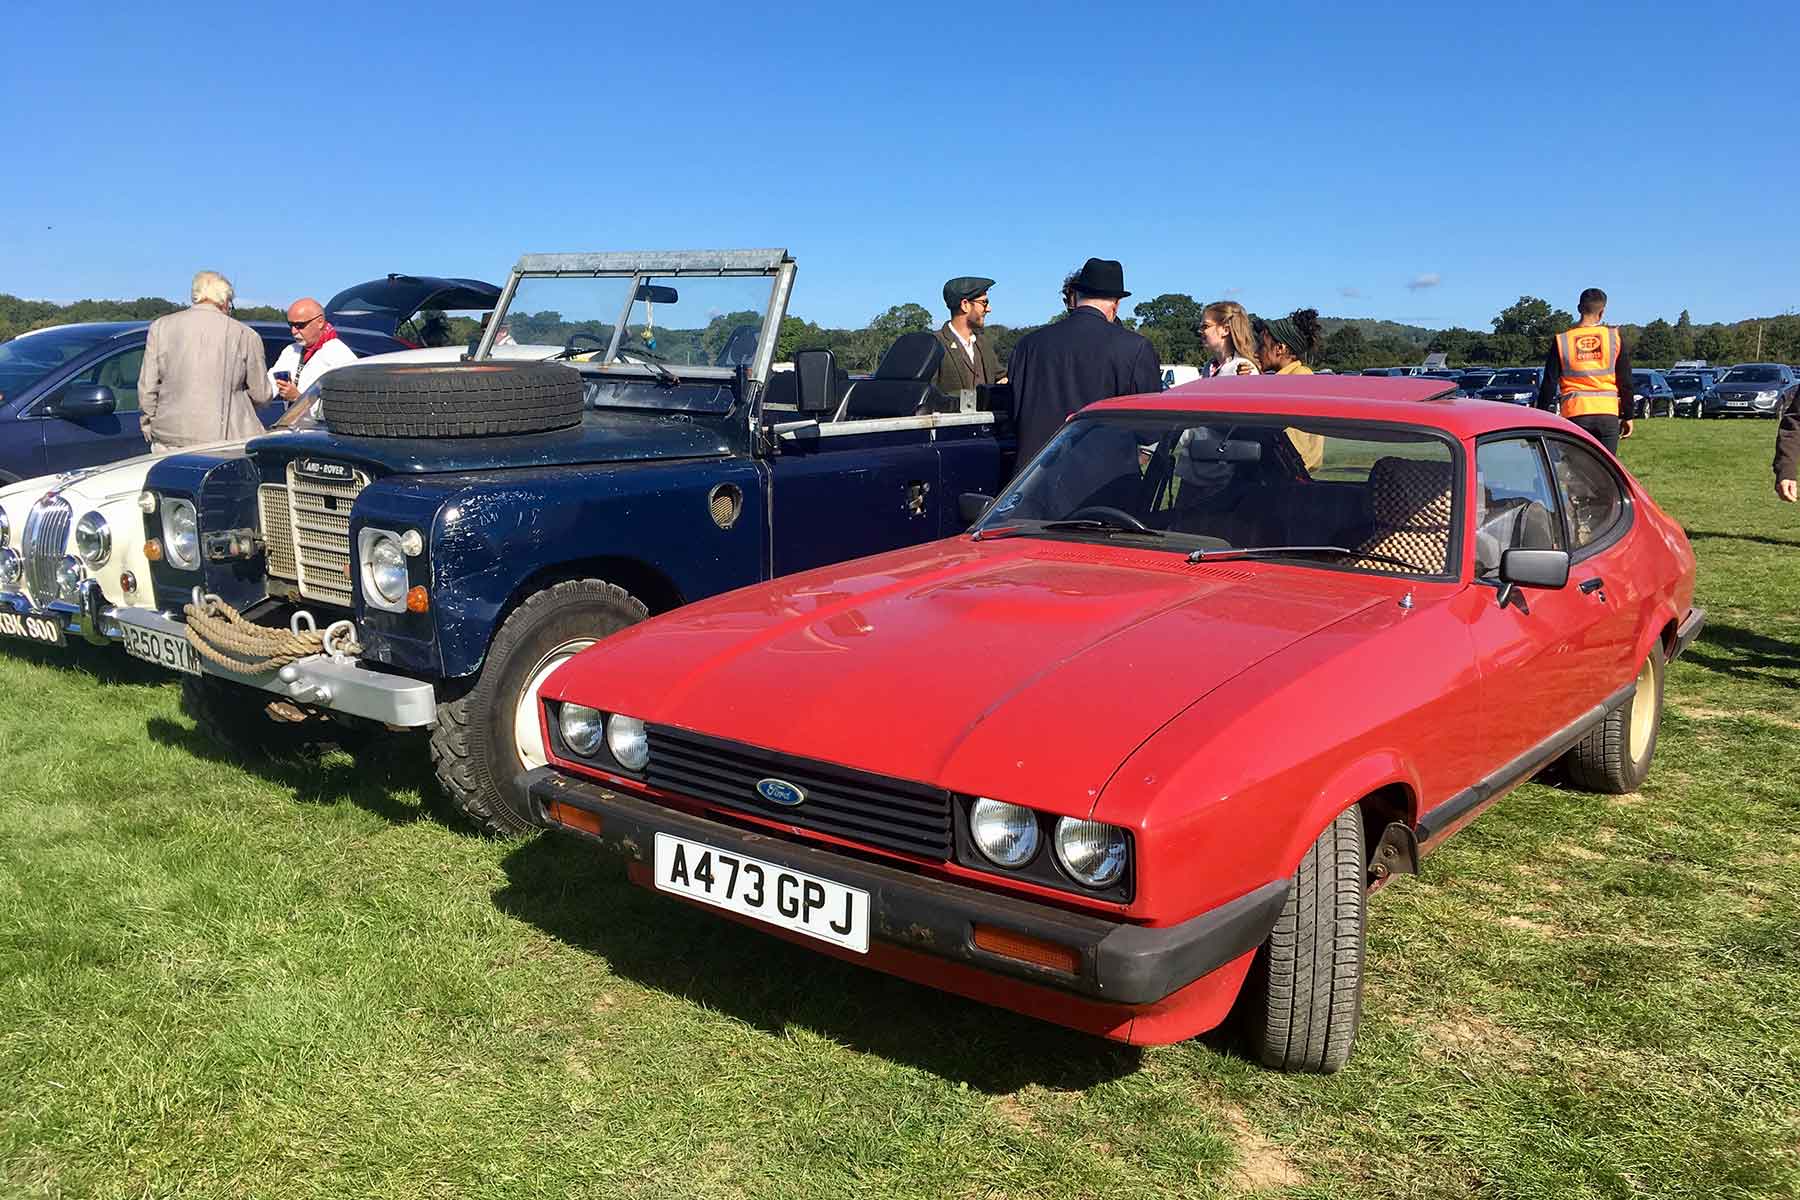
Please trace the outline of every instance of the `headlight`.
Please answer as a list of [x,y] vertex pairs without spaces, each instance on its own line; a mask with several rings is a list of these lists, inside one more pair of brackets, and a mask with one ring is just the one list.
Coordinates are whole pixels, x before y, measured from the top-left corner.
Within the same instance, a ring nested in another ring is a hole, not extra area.
[[635,771],[643,769],[650,756],[645,725],[642,720],[615,714],[606,720],[606,742],[614,760],[627,769]]
[[200,565],[196,510],[190,500],[170,499],[163,503],[164,544],[167,560],[172,567],[184,570],[196,570]]
[[390,605],[397,605],[403,602],[409,585],[409,574],[402,549],[393,537],[383,534],[371,540],[367,547],[367,578],[381,600]]
[[600,750],[605,735],[603,715],[595,709],[573,703],[566,703],[560,706],[558,717],[560,733],[563,741],[575,754],[590,758]]
[[0,591],[17,592],[21,590],[23,569],[20,554],[10,549],[0,548]]
[[1014,869],[1021,867],[1030,861],[1037,851],[1039,836],[1036,814],[1028,808],[988,798],[977,798],[971,807],[969,821],[971,837],[982,854],[999,866]]
[[98,569],[109,559],[112,546],[112,537],[109,526],[104,516],[96,511],[90,511],[83,516],[77,524],[75,532],[75,543],[77,554],[90,569]]
[[60,597],[66,601],[75,601],[78,597],[78,588],[86,575],[81,562],[73,556],[66,556],[61,561],[55,574]]
[[1074,878],[1088,887],[1103,888],[1115,883],[1124,871],[1127,858],[1127,839],[1124,829],[1102,822],[1064,817],[1058,821],[1055,836],[1055,850],[1059,863]]
[[10,539],[10,523],[4,508],[0,508],[0,547],[8,546]]

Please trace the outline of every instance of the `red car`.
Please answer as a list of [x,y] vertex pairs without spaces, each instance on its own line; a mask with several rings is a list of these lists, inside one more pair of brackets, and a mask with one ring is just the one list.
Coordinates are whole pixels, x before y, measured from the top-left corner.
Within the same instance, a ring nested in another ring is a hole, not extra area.
[[1217,1026],[1237,1006],[1259,1057],[1282,1069],[1335,1071],[1349,1055],[1360,1013],[1366,895],[1425,855],[1505,792],[1556,762],[1577,788],[1625,793],[1645,780],[1656,744],[1665,667],[1699,631],[1694,558],[1684,533],[1598,443],[1555,415],[1449,396],[1443,380],[1291,376],[1216,380],[1092,405],[1073,418],[997,500],[964,496],[969,534],[739,590],[622,631],[567,663],[542,688],[551,764],[526,780],[538,822],[621,853],[633,879],[820,951],[1127,1043],[1172,1043]]

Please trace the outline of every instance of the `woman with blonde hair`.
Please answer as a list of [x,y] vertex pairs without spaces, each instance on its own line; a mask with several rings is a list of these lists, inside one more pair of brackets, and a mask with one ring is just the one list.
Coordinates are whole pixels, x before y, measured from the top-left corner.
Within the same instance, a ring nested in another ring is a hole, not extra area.
[[1206,305],[1198,331],[1213,359],[1203,369],[1203,377],[1257,374],[1256,348],[1248,315],[1242,305],[1234,301],[1220,301]]

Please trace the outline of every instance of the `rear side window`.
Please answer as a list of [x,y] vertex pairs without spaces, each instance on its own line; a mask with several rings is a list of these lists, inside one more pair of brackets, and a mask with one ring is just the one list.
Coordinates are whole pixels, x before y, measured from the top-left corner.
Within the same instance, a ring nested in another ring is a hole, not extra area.
[[1482,442],[1477,451],[1478,488],[1475,557],[1476,578],[1491,578],[1498,574],[1502,553],[1510,549],[1565,549],[1564,536],[1556,495],[1538,441],[1532,437]]
[[1575,551],[1602,540],[1617,528],[1625,515],[1625,500],[1618,481],[1597,455],[1583,447],[1557,439],[1551,439],[1548,447],[1558,486],[1564,499]]

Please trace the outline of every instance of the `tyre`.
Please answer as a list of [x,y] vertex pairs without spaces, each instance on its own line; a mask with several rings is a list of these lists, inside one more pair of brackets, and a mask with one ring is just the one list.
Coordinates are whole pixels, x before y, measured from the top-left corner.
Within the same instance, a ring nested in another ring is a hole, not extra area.
[[274,697],[261,691],[208,676],[183,676],[181,687],[181,705],[205,737],[254,758],[283,759],[309,756],[330,743],[352,750],[368,740],[364,731],[315,715],[303,721],[283,721],[269,716],[267,710]]
[[1665,667],[1661,645],[1654,647],[1641,667],[1632,693],[1615,708],[1564,757],[1565,773],[1570,783],[1581,789],[1604,794],[1624,794],[1637,790],[1648,776],[1660,728]]
[[646,618],[647,607],[622,588],[599,579],[560,582],[530,597],[510,614],[496,635],[478,677],[452,697],[440,698],[429,744],[435,775],[456,806],[480,832],[509,837],[531,829],[530,808],[516,777],[524,770],[546,764],[537,697],[542,681],[562,663],[600,639]]
[[576,369],[553,363],[486,362],[447,364],[376,364],[333,371],[320,382],[323,419],[332,432],[353,436],[386,437],[472,437],[543,432],[579,425],[583,408],[583,385]]
[[1340,813],[1303,857],[1275,926],[1256,954],[1239,1005],[1248,1044],[1265,1065],[1289,1072],[1333,1073],[1348,1060],[1359,1024],[1365,953],[1366,861],[1360,804]]

